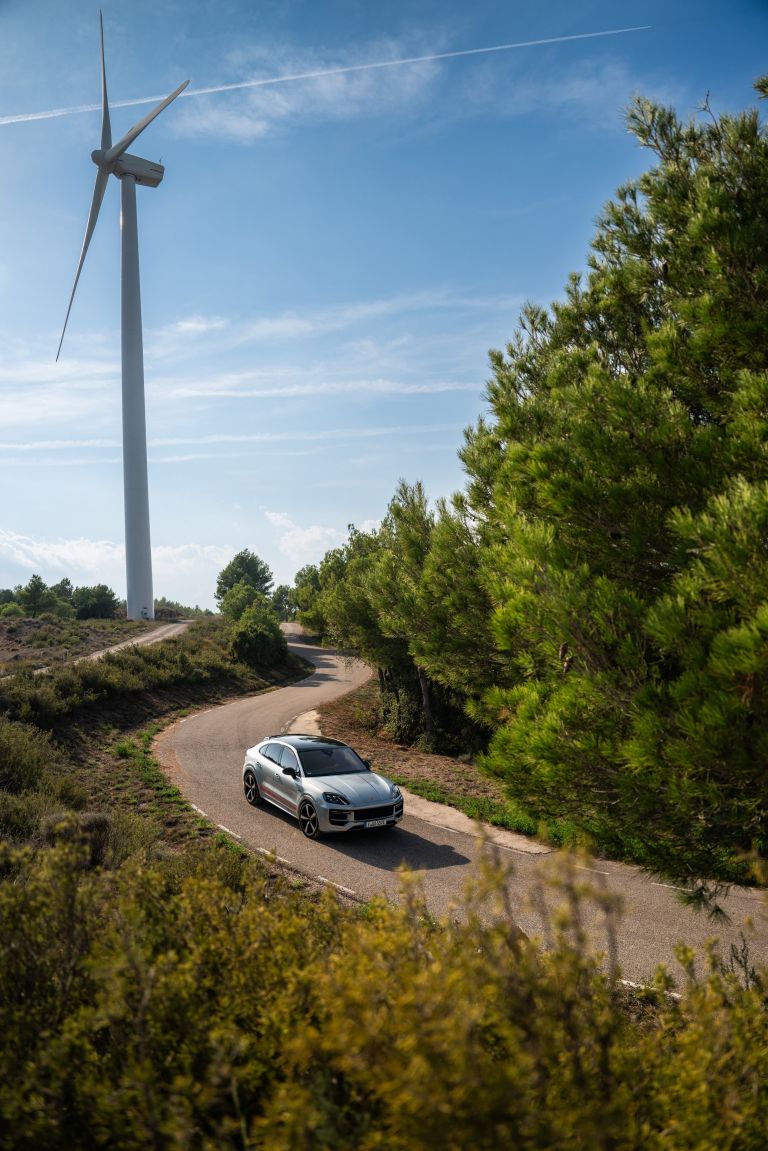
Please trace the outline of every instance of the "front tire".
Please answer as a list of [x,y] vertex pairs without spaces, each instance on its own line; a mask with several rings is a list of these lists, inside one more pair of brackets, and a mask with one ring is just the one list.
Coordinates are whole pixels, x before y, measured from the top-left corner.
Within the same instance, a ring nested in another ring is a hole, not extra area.
[[299,810],[299,821],[302,832],[307,838],[314,839],[318,838],[320,833],[317,813],[312,803],[308,801],[303,801]]
[[262,803],[255,774],[253,770],[249,768],[245,772],[243,778],[244,791],[247,802],[252,806],[258,806]]

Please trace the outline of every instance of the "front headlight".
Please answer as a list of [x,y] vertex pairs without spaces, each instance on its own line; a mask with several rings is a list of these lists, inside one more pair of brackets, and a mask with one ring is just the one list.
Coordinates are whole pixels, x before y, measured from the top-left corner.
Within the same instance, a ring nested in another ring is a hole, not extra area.
[[402,796],[400,789],[397,785],[392,785],[392,795],[394,800],[400,799]]
[[339,793],[329,792],[324,792],[323,797],[328,803],[335,804],[348,805],[349,803],[348,799]]

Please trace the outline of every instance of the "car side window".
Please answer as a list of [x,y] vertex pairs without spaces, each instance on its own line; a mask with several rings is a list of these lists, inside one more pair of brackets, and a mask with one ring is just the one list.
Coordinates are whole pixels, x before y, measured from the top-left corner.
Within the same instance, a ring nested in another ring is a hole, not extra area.
[[281,747],[279,763],[282,768],[293,768],[294,770],[298,770],[298,761],[295,753],[291,747],[284,745]]
[[279,756],[281,749],[281,745],[273,743],[269,743],[262,748],[261,751],[262,756],[267,759],[276,764],[279,762]]

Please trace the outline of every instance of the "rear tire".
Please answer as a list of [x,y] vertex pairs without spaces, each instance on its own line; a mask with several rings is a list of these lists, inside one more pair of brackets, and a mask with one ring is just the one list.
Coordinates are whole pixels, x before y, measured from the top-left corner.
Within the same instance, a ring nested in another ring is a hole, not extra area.
[[262,803],[255,774],[250,767],[245,772],[243,778],[244,791],[247,802],[252,806],[258,806]]

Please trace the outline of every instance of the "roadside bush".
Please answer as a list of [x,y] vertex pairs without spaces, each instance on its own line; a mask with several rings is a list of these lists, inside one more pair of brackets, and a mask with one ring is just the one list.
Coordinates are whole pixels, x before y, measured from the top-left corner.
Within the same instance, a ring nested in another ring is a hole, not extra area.
[[0,715],[0,790],[17,794],[36,787],[44,772],[59,761],[60,757],[49,736],[31,725],[15,723]]
[[89,795],[86,789],[73,775],[58,771],[52,772],[46,771],[41,778],[39,785],[39,789],[54,798],[60,806],[68,810],[79,811],[87,807]]
[[287,658],[288,652],[286,640],[280,628],[278,619],[267,605],[257,602],[246,609],[233,629],[232,636],[232,651],[236,658],[251,667],[262,668],[282,664]]
[[36,841],[42,825],[62,809],[62,800],[56,795],[43,789],[16,794],[0,791],[0,841],[7,840],[20,845]]
[[685,954],[681,999],[667,998],[665,976],[628,1011],[626,998],[584,945],[579,916],[591,916],[572,877],[561,882],[572,915],[555,921],[548,951],[521,936],[505,912],[482,897],[501,893],[505,876],[489,870],[485,888],[469,893],[462,916],[433,926],[408,881],[400,906],[377,900],[360,916],[343,911],[330,895],[315,903],[289,893],[271,900],[268,882],[254,865],[227,854],[231,882],[203,866],[178,878],[155,867],[126,865],[116,873],[90,867],[90,847],[74,835],[39,853],[0,851],[0,910],[0,1126],[6,1151],[165,1148],[372,1151],[496,1150],[621,1151],[762,1151],[768,1118],[765,978],[753,971],[741,982],[713,960],[699,978]]
[[[10,718],[44,729],[50,729],[58,718],[64,714],[76,701],[70,696],[64,696],[58,689],[55,675],[47,676],[35,676],[29,671],[23,671],[0,683],[0,707],[4,707]],[[83,701],[77,698],[78,703]]]
[[59,813],[48,820],[43,829],[46,842],[50,844],[71,844],[81,849],[81,866],[91,868],[107,866],[112,862],[110,849],[112,826],[111,817],[103,812],[95,811],[81,814],[69,813]]

